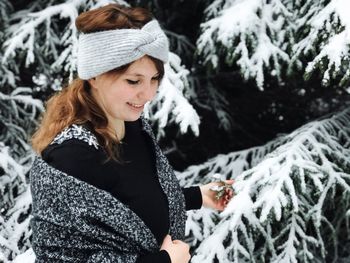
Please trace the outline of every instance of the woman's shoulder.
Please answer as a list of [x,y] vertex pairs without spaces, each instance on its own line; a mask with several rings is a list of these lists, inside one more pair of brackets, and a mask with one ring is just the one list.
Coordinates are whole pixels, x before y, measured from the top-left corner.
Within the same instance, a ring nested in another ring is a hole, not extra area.
[[93,179],[93,173],[101,168],[106,158],[101,148],[95,148],[96,144],[94,136],[89,133],[85,133],[85,131],[80,130],[76,127],[72,127],[67,129],[56,137],[54,141],[43,150],[41,154],[42,159],[51,166],[72,176],[83,180],[89,182]]
[[100,148],[96,137],[92,131],[86,127],[82,125],[73,124],[60,131],[55,137],[52,141],[41,153],[42,158],[46,161],[50,163],[71,163],[90,160],[95,159],[100,153],[101,148]]
[[86,126],[82,125],[72,124],[64,129],[59,133],[58,133],[50,144],[50,146],[53,145],[59,145],[63,143],[68,141],[70,142],[69,144],[79,144],[83,143],[82,145],[86,144],[93,147],[97,150],[99,148],[99,144],[96,135]]
[[[80,154],[90,154],[97,153],[98,151],[99,150],[86,142],[82,140],[74,138],[70,138],[59,143],[52,143],[50,144],[43,150],[41,155],[44,157],[54,154],[58,153],[63,156],[70,156]],[[80,156],[75,156],[78,157]]]

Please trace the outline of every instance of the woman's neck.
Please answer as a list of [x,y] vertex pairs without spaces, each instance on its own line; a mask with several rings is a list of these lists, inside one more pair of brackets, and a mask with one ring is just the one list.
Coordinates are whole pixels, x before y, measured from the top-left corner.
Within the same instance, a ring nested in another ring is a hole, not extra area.
[[114,121],[110,123],[112,124],[111,127],[114,133],[117,137],[120,142],[124,137],[125,135],[125,124],[124,120],[114,120]]

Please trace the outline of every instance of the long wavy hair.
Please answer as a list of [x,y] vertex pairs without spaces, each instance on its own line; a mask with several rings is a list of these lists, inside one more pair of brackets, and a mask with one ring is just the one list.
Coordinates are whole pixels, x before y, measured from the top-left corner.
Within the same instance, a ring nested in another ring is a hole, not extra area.
[[[41,117],[41,122],[31,139],[32,146],[35,152],[40,155],[43,151],[60,131],[72,124],[85,125],[94,131],[99,143],[103,148],[108,156],[108,160],[112,159],[118,162],[122,162],[120,154],[119,140],[115,132],[110,128],[106,114],[93,97],[91,93],[91,87],[88,81],[76,77],[72,82],[53,95],[46,103],[46,110]],[[91,33],[99,31],[117,29],[142,28],[145,24],[153,19],[153,15],[147,10],[139,7],[133,8],[115,4],[110,4],[100,8],[81,13],[75,21],[78,31],[84,33]],[[154,63],[160,75],[159,82],[164,77],[164,63],[156,58],[150,57]],[[118,74],[125,72],[132,63],[130,63],[109,71],[109,73]]]

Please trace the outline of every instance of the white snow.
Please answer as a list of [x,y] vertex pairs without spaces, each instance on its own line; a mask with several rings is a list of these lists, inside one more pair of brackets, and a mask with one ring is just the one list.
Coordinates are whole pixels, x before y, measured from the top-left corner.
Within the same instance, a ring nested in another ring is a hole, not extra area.
[[[322,71],[323,77],[323,84],[327,85],[332,78],[340,77],[341,84],[350,79],[350,69],[349,65],[350,55],[350,19],[348,13],[350,9],[349,0],[332,0],[326,5],[327,1],[322,1],[317,4],[310,1],[292,1],[274,0],[270,1],[260,0],[216,0],[206,10],[206,21],[201,24],[201,34],[197,41],[197,48],[205,64],[210,63],[214,68],[218,67],[219,57],[225,58],[225,62],[230,65],[238,66],[241,74],[245,79],[255,79],[258,88],[263,90],[265,76],[269,75],[282,83],[283,71],[291,71],[294,67],[304,70],[307,76],[318,69],[325,67]],[[309,65],[303,65],[302,61],[311,58]]]
[[[350,79],[350,67],[341,65],[346,61],[349,60],[350,48],[350,21],[348,13],[350,9],[349,1],[345,0],[332,0],[324,8],[321,6],[313,6],[305,17],[300,19],[299,24],[304,27],[310,26],[310,33],[303,39],[293,47],[296,56],[303,54],[308,53],[312,50],[318,52],[308,64],[305,70],[306,74],[310,74],[314,71],[321,65],[325,68],[323,75],[323,82],[325,85],[340,72],[346,72],[341,75],[344,79]],[[311,13],[313,13],[312,19],[307,20]],[[337,25],[337,20],[334,18],[339,19],[340,25]],[[336,28],[340,32],[335,32]],[[344,29],[339,30],[340,26]]]
[[211,63],[215,69],[220,55],[217,45],[223,45],[226,52],[225,56],[227,61],[235,61],[240,68],[242,76],[246,79],[255,78],[258,88],[262,90],[264,86],[264,76],[266,68],[273,68],[272,75],[281,78],[281,62],[288,63],[290,60],[283,44],[286,40],[287,31],[285,28],[285,22],[290,23],[291,14],[280,0],[273,0],[268,2],[257,0],[237,0],[235,1],[221,1],[223,6],[218,11],[212,12],[211,8],[218,8],[218,0],[208,7],[207,16],[214,14],[216,16],[201,24],[202,32],[197,42],[197,47],[203,58],[205,63]]
[[[215,213],[191,212],[187,224],[191,229],[192,235],[200,234],[192,239],[193,244],[200,243],[191,262],[213,262],[215,257],[220,258],[221,262],[243,262],[247,260],[258,259],[261,255],[261,250],[254,251],[254,244],[259,237],[265,239],[267,246],[263,253],[272,253],[271,262],[298,262],[301,258],[306,262],[314,262],[314,257],[324,258],[326,254],[322,233],[324,228],[335,227],[334,222],[330,222],[324,212],[327,206],[336,206],[340,208],[343,204],[335,203],[333,194],[336,188],[341,190],[345,199],[350,197],[350,185],[349,174],[343,170],[350,166],[350,130],[347,125],[350,121],[350,108],[327,119],[312,122],[305,125],[288,135],[282,137],[278,143],[267,145],[269,150],[265,149],[265,155],[262,159],[259,154],[254,157],[253,153],[262,152],[255,148],[245,151],[218,156],[201,165],[189,167],[186,171],[178,175],[182,183],[186,185],[207,183],[212,173],[220,172],[235,180],[234,187],[235,195],[224,211],[219,214]],[[195,225],[205,221],[214,219],[218,221],[217,225],[210,224],[210,228],[203,227],[208,232],[204,235]],[[217,244],[227,239],[231,240],[224,247]],[[247,156],[252,156],[253,165],[246,161]],[[338,239],[337,234],[335,230],[332,239]],[[313,227],[317,233],[306,230]],[[203,171],[210,171],[207,175],[203,176]],[[271,226],[279,229],[271,232]],[[314,247],[319,247],[317,254]],[[333,156],[331,160],[328,156]]]
[[[145,109],[145,115],[154,121],[158,121],[158,137],[164,136],[163,128],[173,122],[179,125],[181,133],[186,133],[190,128],[197,137],[199,134],[199,128],[200,120],[198,114],[188,100],[183,94],[188,86],[187,76],[189,72],[185,67],[181,65],[181,61],[179,57],[173,53],[169,53],[169,61],[165,66],[165,75],[159,88],[159,92],[157,96]],[[170,116],[174,117],[169,120]]]

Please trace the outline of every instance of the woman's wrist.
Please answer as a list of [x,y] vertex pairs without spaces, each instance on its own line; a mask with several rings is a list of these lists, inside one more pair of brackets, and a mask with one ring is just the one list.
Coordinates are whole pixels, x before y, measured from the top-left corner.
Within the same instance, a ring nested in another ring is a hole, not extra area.
[[189,210],[199,209],[202,207],[203,203],[203,198],[201,190],[199,186],[191,186],[193,187],[182,188],[183,191],[185,199],[186,210],[188,211]]

